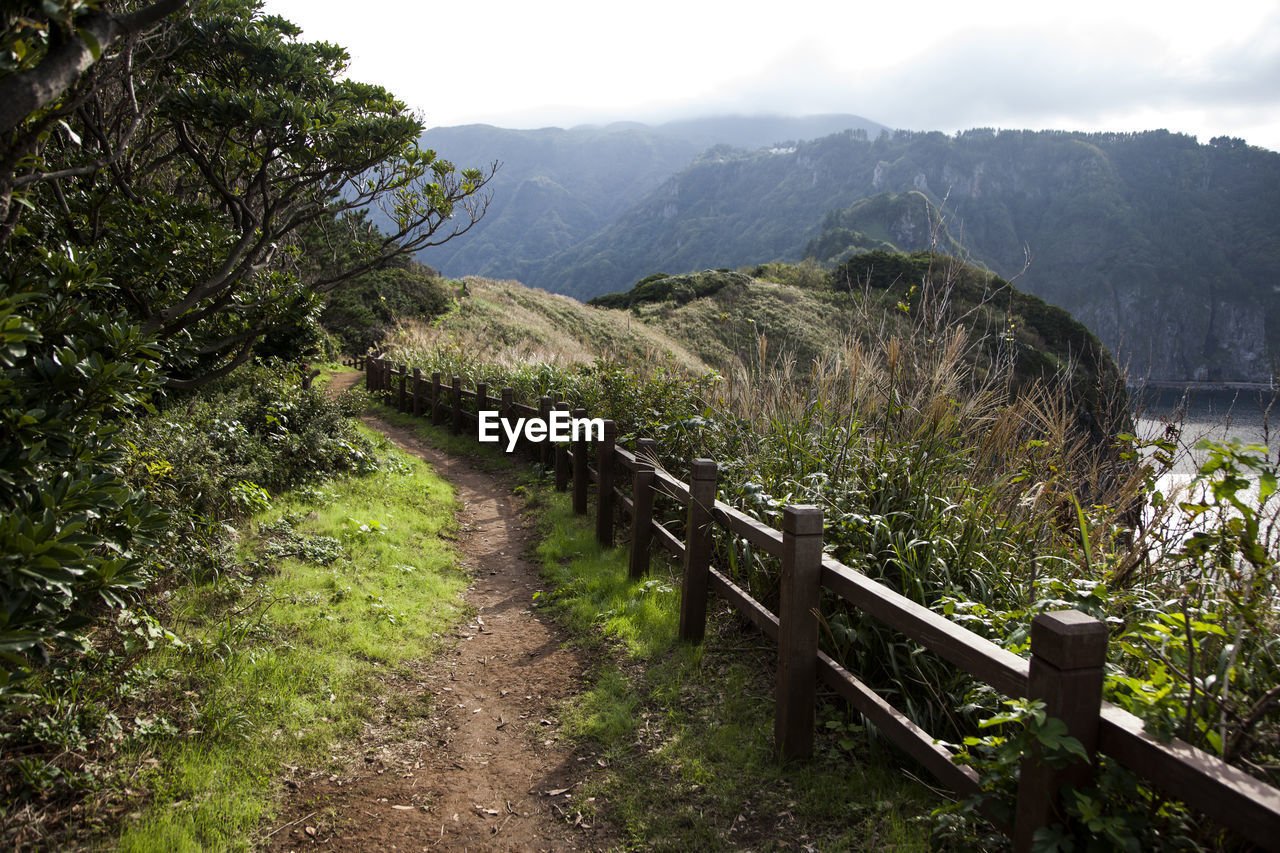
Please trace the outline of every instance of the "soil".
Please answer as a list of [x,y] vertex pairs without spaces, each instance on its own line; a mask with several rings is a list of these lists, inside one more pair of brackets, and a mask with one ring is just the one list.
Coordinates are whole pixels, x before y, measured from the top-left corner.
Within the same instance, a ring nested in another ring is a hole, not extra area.
[[[262,848],[269,850],[433,850],[488,851],[596,850],[613,846],[607,832],[584,816],[576,791],[596,766],[597,758],[573,749],[557,735],[556,709],[581,689],[585,664],[559,627],[530,608],[534,593],[542,589],[536,567],[524,557],[534,543],[510,484],[416,440],[410,431],[368,416],[365,421],[407,451],[429,462],[456,488],[461,505],[458,549],[473,580],[466,597],[474,618],[458,627],[451,649],[387,678],[387,695],[358,742],[334,756],[345,771],[285,768],[289,795]],[[361,374],[340,374],[331,387],[337,391],[356,382]]]

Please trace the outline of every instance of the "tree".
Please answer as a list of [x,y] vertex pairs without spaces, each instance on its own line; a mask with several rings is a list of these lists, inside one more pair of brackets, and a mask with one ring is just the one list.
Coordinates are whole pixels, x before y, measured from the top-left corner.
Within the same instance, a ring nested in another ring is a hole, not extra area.
[[73,110],[84,93],[92,89],[93,81],[85,73],[117,42],[138,37],[171,14],[188,6],[191,0],[161,0],[128,13],[114,13],[101,9],[101,0],[19,0],[7,3],[1,14],[4,28],[0,38],[0,125],[0,223],[0,243],[11,233],[14,221],[11,208],[13,185],[12,174],[21,159],[39,146],[51,126]]
[[[461,170],[416,145],[423,126],[385,89],[339,78],[347,66],[347,53],[332,44],[298,41],[299,29],[281,18],[263,15],[253,0],[210,0],[157,33],[128,44],[123,56],[98,64],[96,84],[64,122],[66,132],[49,134],[32,166],[16,177],[15,186],[42,210],[60,212],[31,236],[42,243],[59,234],[110,255],[122,303],[147,333],[166,343],[170,385],[184,388],[223,374],[252,357],[253,345],[280,319],[319,309],[320,294],[350,277],[466,232],[484,213],[488,198],[480,192],[494,171]],[[342,266],[300,277],[293,250],[301,230],[322,221],[330,228],[348,223],[342,214],[378,204],[395,225],[385,236],[364,231],[360,252]]]
[[[144,584],[155,560],[147,558],[164,521],[142,495],[128,489],[119,472],[127,451],[113,437],[121,421],[145,405],[158,387],[193,387],[245,363],[268,330],[318,311],[320,294],[349,277],[462,233],[484,214],[489,173],[458,169],[416,145],[422,125],[385,89],[340,79],[348,57],[335,45],[302,42],[295,25],[263,13],[255,0],[112,2],[108,0],[16,0],[0,9],[0,446],[0,699],[47,643],[70,643],[99,607],[121,605],[128,590]],[[336,267],[299,257],[303,234],[343,237]],[[380,235],[350,213],[376,203],[391,214],[395,233]]]

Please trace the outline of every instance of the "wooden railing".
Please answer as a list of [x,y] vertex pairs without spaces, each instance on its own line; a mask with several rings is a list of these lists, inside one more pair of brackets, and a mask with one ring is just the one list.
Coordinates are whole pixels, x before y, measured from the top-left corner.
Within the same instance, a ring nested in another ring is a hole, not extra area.
[[[1038,615],[1032,623],[1030,659],[1024,659],[823,554],[823,511],[814,505],[785,507],[780,532],[717,500],[717,463],[694,459],[688,484],[657,467],[657,443],[641,438],[634,451],[616,445],[613,423],[605,420],[605,435],[590,448],[584,438],[569,446],[522,442],[515,452],[528,453],[554,474],[557,490],[572,490],[573,511],[587,515],[589,492],[594,483],[597,540],[613,547],[618,515],[629,519],[629,575],[640,578],[647,570],[654,543],[682,561],[679,637],[696,644],[704,635],[709,592],[715,592],[778,643],[774,750],[783,761],[808,758],[813,750],[816,692],[819,680],[831,687],[880,731],[961,798],[980,790],[974,769],[956,764],[947,748],[818,648],[819,602],[825,589],[1007,696],[1044,701],[1048,715],[1061,719],[1089,753],[1090,761],[1055,771],[1028,754],[1021,767],[1014,824],[999,827],[1012,836],[1016,851],[1029,850],[1035,830],[1060,820],[1059,787],[1087,784],[1096,770],[1096,753],[1105,754],[1166,794],[1205,814],[1221,826],[1266,850],[1280,845],[1280,791],[1180,740],[1160,741],[1144,731],[1141,719],[1101,699],[1108,633],[1104,624],[1074,609]],[[446,385],[438,372],[425,379],[421,372],[374,357],[349,362],[365,371],[367,388],[401,411],[425,417],[458,433],[478,420],[478,411],[497,411],[501,417],[547,417],[553,408],[568,409],[556,396],[542,397],[536,407],[515,402],[510,388],[494,399],[483,384],[469,391],[456,376]],[[714,526],[781,560],[781,602],[775,614],[712,564]],[[685,515],[683,540],[653,519],[654,498],[676,501]],[[630,494],[614,480],[619,470],[629,473]]]

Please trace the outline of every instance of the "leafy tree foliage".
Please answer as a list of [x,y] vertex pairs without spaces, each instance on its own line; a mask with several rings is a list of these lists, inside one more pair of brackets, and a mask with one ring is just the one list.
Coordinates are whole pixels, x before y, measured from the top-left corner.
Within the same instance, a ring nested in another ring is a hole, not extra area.
[[92,304],[110,287],[90,265],[70,251],[45,253],[28,266],[22,285],[7,284],[0,305],[0,525],[0,698],[14,689],[10,676],[25,669],[24,654],[43,655],[43,642],[72,643],[87,614],[101,605],[120,605],[123,592],[141,584],[145,576],[138,550],[151,543],[163,520],[141,495],[128,488],[114,471],[125,455],[113,439],[122,415],[141,404],[157,382],[151,350],[136,328]]
[[[264,13],[256,0],[165,0],[116,4],[97,0],[28,0],[5,4],[0,20],[0,491],[0,691],[13,690],[13,679],[47,643],[68,643],[100,605],[120,605],[127,590],[145,583],[162,517],[122,476],[137,450],[118,441],[117,428],[161,391],[170,393],[216,380],[252,358],[265,333],[315,322],[326,290],[467,230],[485,212],[487,173],[459,169],[416,145],[422,126],[388,91],[342,78],[348,56],[336,45],[302,41],[297,26]],[[392,225],[380,234],[353,211],[377,205]]]
[[[119,288],[116,300],[152,336],[164,342],[170,385],[190,385],[229,371],[252,356],[254,343],[273,325],[319,309],[319,294],[352,276],[465,231],[483,214],[485,174],[458,169],[415,144],[422,126],[387,90],[339,78],[348,58],[336,45],[298,41],[299,29],[278,17],[264,17],[249,0],[212,0],[148,40],[133,44],[97,73],[99,82],[66,119],[66,129],[35,146],[33,163],[14,180],[23,201],[49,213],[24,235],[35,244],[61,238],[101,252]],[[346,262],[337,267],[297,263],[297,234],[322,221],[345,223],[342,213],[378,204],[392,224],[387,234],[366,231],[345,243]]]

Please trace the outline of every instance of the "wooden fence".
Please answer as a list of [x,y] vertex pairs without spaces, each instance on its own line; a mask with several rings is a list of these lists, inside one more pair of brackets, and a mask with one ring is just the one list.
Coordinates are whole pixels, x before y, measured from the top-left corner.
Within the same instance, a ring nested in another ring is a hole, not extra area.
[[[809,758],[814,742],[816,689],[819,680],[831,687],[880,731],[961,798],[979,791],[977,772],[954,763],[950,751],[818,648],[819,602],[825,589],[1008,696],[1042,700],[1049,715],[1060,719],[1087,750],[1091,761],[1055,771],[1028,754],[1021,767],[1014,824],[999,826],[1012,837],[1016,851],[1029,850],[1035,831],[1060,819],[1058,788],[1089,783],[1100,751],[1170,797],[1179,800],[1264,850],[1280,847],[1280,791],[1178,739],[1162,742],[1145,732],[1141,719],[1101,699],[1108,633],[1104,624],[1074,609],[1038,615],[1032,623],[1030,660],[1022,658],[823,554],[823,511],[813,506],[786,507],[780,532],[717,500],[717,463],[694,459],[688,484],[657,467],[656,442],[642,438],[633,451],[617,446],[612,422],[605,421],[604,438],[589,445],[584,438],[566,445],[522,442],[518,449],[554,471],[557,490],[571,490],[574,512],[588,513],[588,494],[594,483],[597,539],[613,547],[617,516],[626,516],[630,540],[629,573],[634,578],[646,573],[654,544],[682,560],[679,637],[696,644],[704,635],[709,592],[715,592],[778,643],[774,748],[782,761]],[[455,434],[478,422],[478,411],[497,411],[502,418],[541,417],[568,405],[548,395],[533,406],[517,403],[510,388],[493,398],[484,384],[465,390],[459,378],[430,375],[373,357],[348,362],[366,372],[367,388],[398,409],[448,426]],[[781,599],[777,614],[767,609],[711,563],[714,525],[782,561]],[[686,518],[683,541],[653,519],[654,498],[676,501]]]

